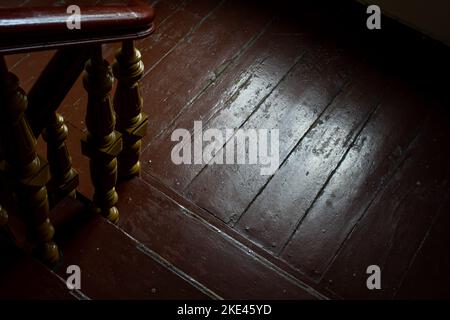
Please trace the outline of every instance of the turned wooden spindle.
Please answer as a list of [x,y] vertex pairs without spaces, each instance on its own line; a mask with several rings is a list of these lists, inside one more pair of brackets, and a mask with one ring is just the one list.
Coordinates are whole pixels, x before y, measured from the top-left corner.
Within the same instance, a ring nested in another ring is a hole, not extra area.
[[76,192],[75,190],[78,184],[78,174],[72,167],[72,161],[66,145],[66,140],[68,136],[68,129],[64,122],[63,118],[59,113],[55,112],[50,116],[50,123],[44,131],[43,136],[47,144],[47,159],[50,165],[51,179],[48,186],[50,193],[56,198],[51,202],[55,203],[60,199],[67,195],[75,197]]
[[88,93],[88,103],[86,117],[86,123],[88,132],[87,136],[82,142],[82,149],[83,153],[90,158],[90,165],[91,179],[95,188],[94,199],[94,209],[112,222],[116,223],[119,218],[119,212],[115,206],[118,200],[118,196],[115,187],[117,179],[117,157],[122,148],[122,142],[121,135],[115,129],[115,116],[110,99],[109,92],[111,91],[114,79],[111,68],[108,62],[102,58],[102,50],[100,45],[93,46],[93,51],[91,59],[87,62],[85,75],[83,80],[84,86]]
[[144,66],[142,61],[140,52],[135,48],[132,40],[128,40],[123,42],[122,48],[118,50],[116,57],[116,61],[113,67],[114,75],[118,79],[118,83],[114,99],[114,106],[117,116],[117,130],[122,134],[123,140],[123,149],[119,156],[119,177],[125,179],[140,175],[140,164],[139,159],[141,148],[141,141],[147,129],[148,121],[148,116],[142,112],[143,99],[140,94],[140,90],[139,81],[142,77],[144,72]]
[[35,250],[38,256],[46,263],[53,264],[59,260],[59,249],[53,241],[54,229],[49,219],[49,204],[46,185],[50,177],[47,163],[42,159],[38,157],[35,150],[36,140],[24,115],[27,105],[27,99],[25,93],[19,86],[19,79],[13,74],[8,72],[4,58],[0,55],[0,115],[2,142],[6,164],[6,170],[16,184],[20,207],[28,226],[30,240],[36,245]]

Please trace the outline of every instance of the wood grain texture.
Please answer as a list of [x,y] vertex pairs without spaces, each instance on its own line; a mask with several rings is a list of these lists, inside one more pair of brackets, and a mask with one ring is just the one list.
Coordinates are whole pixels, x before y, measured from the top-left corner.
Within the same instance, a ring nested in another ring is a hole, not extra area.
[[[246,130],[263,128],[280,130],[279,151],[279,159],[280,165],[285,161],[302,137],[319,118],[343,87],[347,78],[346,73],[350,71],[352,65],[347,56],[331,45],[326,47],[319,41],[309,45],[308,49],[302,57],[297,60],[290,70],[251,113],[241,112],[238,108],[242,108],[243,104],[236,100],[236,108],[230,107],[219,114],[207,124],[206,128],[221,128],[220,124],[225,124],[229,127]],[[201,206],[215,214],[226,222],[233,224],[237,221],[271,177],[261,175],[261,165],[236,165],[225,166],[209,165],[198,172],[186,189],[185,193]],[[208,195],[200,191],[208,185],[215,192]],[[285,43],[291,44],[294,42],[284,39]],[[229,141],[224,149],[228,147]]]
[[[125,183],[118,188],[125,196],[117,203],[123,214],[118,234],[98,228],[106,237],[119,236],[124,231],[135,237],[147,257],[156,253],[218,295],[225,297],[309,298],[316,297],[377,299],[384,298],[444,298],[448,297],[448,197],[448,150],[450,145],[447,79],[449,68],[447,51],[385,18],[381,32],[370,32],[364,25],[367,15],[363,7],[343,2],[284,2],[277,6],[255,1],[161,0],[155,3],[158,28],[154,36],[136,42],[146,68],[142,83],[143,110],[150,116],[149,134],[143,139],[142,178]],[[206,128],[279,128],[282,165],[272,178],[260,176],[258,167],[225,165],[176,165],[171,162],[172,132],[179,127],[193,131],[193,122],[200,119]],[[79,80],[64,101],[60,110],[70,130],[67,144],[80,175],[79,191],[92,198],[87,158],[81,156],[79,140],[86,132],[84,118],[87,99]],[[8,57],[7,62],[23,79],[29,89],[49,55],[35,53]],[[378,263],[382,269],[382,291],[368,291],[365,285],[366,267]],[[105,274],[105,279],[130,267],[124,259],[114,265],[111,252],[100,256],[102,265],[112,266]],[[106,286],[102,279],[96,279],[88,289],[97,297],[117,297],[105,289],[95,286]],[[127,286],[125,292],[133,296],[149,298],[144,292],[152,283],[144,281],[135,287]],[[104,55],[111,63],[120,44],[105,46]],[[80,260],[77,244],[72,242],[67,255]],[[83,260],[91,275],[99,276],[92,261]],[[159,274],[177,287],[171,273],[159,270]],[[183,290],[181,296],[197,296],[198,291]],[[144,272],[135,277],[122,273],[136,281]],[[74,236],[84,247],[83,238]],[[95,252],[89,251],[88,257],[96,257]],[[166,291],[161,296],[175,297]]]
[[384,86],[380,76],[375,72],[368,72],[363,78],[347,83],[341,92],[293,150],[289,157],[282,165],[276,174],[266,184],[249,206],[236,225],[243,232],[269,250],[278,253],[283,247],[297,227],[299,222],[320,191],[323,185],[332,174],[339,163],[345,156],[346,152],[378,106]]
[[57,238],[61,246],[64,256],[64,261],[54,272],[66,279],[66,267],[74,264],[80,266],[82,273],[82,293],[92,299],[182,299],[208,299],[207,295],[199,290],[191,283],[160,262],[138,249],[139,243],[129,236],[120,231],[116,226],[99,216],[93,216],[85,206],[78,202],[69,198],[64,202],[60,203],[54,212],[53,218],[58,231]]
[[388,94],[371,120],[367,124],[331,178],[324,187],[315,201],[308,209],[306,215],[290,241],[282,252],[282,257],[314,278],[320,277],[351,230],[379,191],[383,189],[399,166],[405,160],[405,152],[416,137],[427,115],[431,111],[426,109],[423,99],[408,96],[408,89],[396,82],[389,90]]
[[[399,287],[402,277],[436,216],[448,199],[449,181],[449,151],[441,149],[442,143],[448,142],[448,121],[442,121],[434,116],[429,120],[420,136],[409,151],[405,161],[382,192],[378,194],[376,198],[352,231],[349,237],[336,256],[332,264],[325,274],[325,278],[332,280],[328,287],[342,296],[350,298],[392,298]],[[382,290],[368,291],[365,283],[367,276],[365,272],[368,265],[379,265],[382,271]]]
[[293,281],[272,267],[263,259],[255,257],[254,253],[216,230],[215,228],[199,219],[195,214],[188,211],[153,187],[140,180],[133,180],[120,185],[118,190],[125,200],[118,209],[127,208],[127,214],[122,216],[119,226],[149,248],[156,252],[175,266],[187,273],[196,280],[212,290],[219,296],[226,299],[316,299],[320,296],[311,288],[299,281]]
[[[227,2],[217,6],[194,27],[188,35],[183,38],[169,55],[153,68],[147,68],[148,75],[144,77],[142,84],[142,93],[147,99],[143,110],[150,115],[148,138],[156,136],[184,111],[190,105],[190,101],[211,84],[224,65],[239,53],[240,49],[250,42],[270,20],[270,16],[264,16],[257,19],[247,19],[248,14],[255,8],[256,4],[252,2],[241,7],[232,2]],[[184,57],[193,57],[187,64]]]
[[449,223],[450,202],[447,200],[442,204],[432,225],[410,264],[409,268],[402,278],[401,284],[395,295],[395,299],[448,299],[450,296],[450,281],[449,277],[443,276],[448,272],[450,265],[449,255],[446,254],[450,242],[448,229]]
[[203,120],[204,130],[211,128],[222,128],[226,125],[233,128],[238,128],[255,109],[272,93],[288,71],[293,68],[305,52],[305,48],[302,44],[305,38],[301,35],[288,36],[282,33],[287,30],[281,21],[275,21],[257,38],[251,46],[235,59],[226,64],[224,70],[202,94],[164,132],[153,140],[143,154],[143,160],[149,164],[150,173],[156,176],[167,185],[182,192],[202,169],[204,165],[174,165],[170,159],[171,151],[175,144],[171,140],[171,133],[177,128],[186,128],[194,135],[193,121]]

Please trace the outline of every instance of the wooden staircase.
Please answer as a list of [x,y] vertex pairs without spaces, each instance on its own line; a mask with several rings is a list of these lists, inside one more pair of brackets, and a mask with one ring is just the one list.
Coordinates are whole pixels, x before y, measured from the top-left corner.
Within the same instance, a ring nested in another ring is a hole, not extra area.
[[[62,260],[52,270],[11,245],[4,245],[1,249],[3,258],[0,264],[0,299],[321,299],[325,297],[290,271],[283,264],[238,237],[231,230],[219,230],[224,226],[217,225],[218,221],[207,221],[199,210],[195,211],[194,204],[171,197],[138,177],[118,186],[122,195],[121,220],[117,226],[106,219],[89,211],[83,196],[78,195],[79,199],[67,198],[53,209],[51,217],[57,231],[55,238],[62,251]],[[81,270],[81,290],[69,290],[65,282],[69,275],[66,271],[69,265],[78,265]],[[11,224],[16,228],[20,228],[17,222]]]

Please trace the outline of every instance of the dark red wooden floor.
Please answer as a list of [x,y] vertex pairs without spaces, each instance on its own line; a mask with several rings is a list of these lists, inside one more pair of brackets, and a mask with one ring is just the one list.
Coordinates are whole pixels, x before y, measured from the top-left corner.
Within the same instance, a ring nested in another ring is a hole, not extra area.
[[[143,144],[143,177],[119,185],[121,220],[117,228],[102,219],[84,215],[85,208],[72,200],[61,204],[54,216],[59,226],[58,238],[64,251],[63,265],[50,274],[41,266],[42,281],[54,282],[47,292],[29,291],[27,297],[70,297],[62,284],[66,265],[79,264],[83,272],[83,286],[76,298],[275,298],[298,299],[335,298],[450,298],[450,237],[450,123],[448,89],[448,49],[386,20],[381,31],[365,30],[365,12],[353,5],[332,5],[326,10],[317,5],[305,4],[291,11],[289,6],[274,8],[260,1],[211,0],[157,1],[158,30],[152,37],[138,42],[146,68],[142,86],[146,112],[150,115],[150,126]],[[274,176],[261,176],[256,165],[174,165],[169,157],[174,144],[169,138],[175,128],[193,129],[193,121],[203,121],[204,128],[264,128],[280,130],[280,167]],[[69,146],[81,180],[79,191],[87,197],[91,197],[87,159],[80,155],[80,139],[85,132],[84,115],[86,96],[79,80],[60,109],[70,128]],[[27,91],[52,53],[40,52],[7,57],[9,66],[20,78]],[[19,261],[13,277],[4,270],[0,281],[4,288],[11,288],[37,262],[14,251],[10,261]],[[379,265],[382,272],[382,290],[368,290],[366,269],[369,265]],[[107,58],[112,62],[115,45],[104,49]],[[11,291],[3,289],[0,296],[10,297]],[[30,286],[40,285],[37,275]],[[11,262],[1,270],[13,269]]]

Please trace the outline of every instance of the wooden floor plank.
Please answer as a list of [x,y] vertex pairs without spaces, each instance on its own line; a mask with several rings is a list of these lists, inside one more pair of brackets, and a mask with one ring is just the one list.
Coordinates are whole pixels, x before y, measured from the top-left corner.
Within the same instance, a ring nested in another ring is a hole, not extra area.
[[5,60],[10,71],[14,71],[14,70],[18,64],[20,64],[21,61],[26,58],[31,54],[29,53],[18,53],[20,54],[7,55],[5,56]]
[[150,121],[147,139],[156,135],[170,124],[184,109],[191,99],[197,95],[214,80],[221,67],[238,54],[241,48],[261,31],[270,18],[266,16],[247,19],[253,7],[249,3],[238,7],[232,0],[219,6],[207,16],[202,19],[187,37],[167,56],[153,68],[149,68],[149,73],[143,80],[141,84],[142,93],[147,99],[144,108],[150,115]]
[[162,59],[174,49],[177,44],[188,34],[189,34],[202,19],[205,16],[218,5],[218,1],[209,1],[209,5],[205,5],[201,0],[191,0],[177,8],[161,21],[154,34],[144,39],[137,41],[136,45],[140,50],[142,57],[142,59],[145,63],[145,74],[149,73],[155,66]]
[[448,276],[448,271],[450,267],[450,255],[446,254],[450,240],[450,233],[448,232],[450,224],[450,201],[443,203],[437,218],[420,248],[417,253],[412,264],[405,274],[405,278],[395,296],[396,299],[450,299],[450,276]]
[[[40,73],[44,68],[52,55],[54,51],[42,51],[27,55],[22,59],[16,63],[8,66],[13,67],[10,71],[17,75],[20,82],[20,86],[27,92],[29,91],[36,80]],[[8,64],[10,62],[7,60]]]
[[63,279],[61,279],[55,274],[39,262],[15,248],[4,243],[5,239],[0,238],[3,243],[0,244],[0,300],[76,300],[75,296],[70,294]]
[[264,260],[260,260],[254,253],[200,219],[196,215],[170,199],[140,179],[136,179],[120,185],[118,189],[124,198],[118,207],[122,214],[119,226],[138,240],[199,282],[206,286],[223,298],[228,299],[317,299],[318,297],[314,291],[294,278],[287,277],[278,271]]
[[71,265],[79,265],[81,272],[81,291],[91,299],[208,299],[208,295],[199,290],[190,282],[158,261],[138,249],[139,243],[122,232],[115,226],[102,217],[91,214],[87,208],[77,201],[68,199],[57,206],[52,216],[57,232],[56,237],[63,255],[62,264],[55,269],[56,273],[65,278],[67,267]]
[[[249,249],[249,252],[253,252],[257,255],[266,260],[276,269],[280,272],[293,278],[296,279],[319,292],[323,291],[320,282],[319,284],[299,270],[294,268],[284,260],[260,247],[230,226],[207,211],[174,190],[165,185],[156,178],[144,172],[143,173],[143,180],[172,200],[180,206],[193,213],[201,221],[211,226],[215,229],[220,231],[227,238],[232,239],[235,244],[239,244]],[[333,295],[333,293],[328,291],[326,296],[331,299],[339,297]]]
[[171,151],[175,144],[171,139],[172,132],[178,128],[187,128],[193,135],[197,134],[193,128],[194,121],[202,120],[205,128],[226,125],[233,127],[239,127],[251,113],[270,93],[294,64],[305,53],[304,37],[300,35],[284,35],[285,27],[281,21],[276,21],[268,28],[242,56],[228,65],[222,76],[197,99],[191,105],[166,131],[152,142],[143,154],[144,170],[155,176],[169,186],[181,192],[200,171],[203,165],[176,165],[171,160]]
[[[322,113],[342,88],[347,78],[347,73],[354,62],[354,58],[349,60],[349,55],[330,43],[325,44],[318,40],[315,44],[307,43],[308,49],[305,55],[264,102],[248,119],[242,117],[241,122],[236,122],[229,113],[236,115],[246,115],[246,112],[238,112],[231,108],[218,115],[207,127],[218,128],[265,129],[280,129],[279,153],[279,160],[281,164],[297,143]],[[208,165],[186,188],[185,194],[200,206],[208,210],[225,222],[236,221],[265,184],[271,177],[261,175],[261,165],[236,165]]]
[[363,130],[344,160],[307,213],[292,239],[282,253],[282,258],[302,270],[315,279],[319,278],[350,231],[379,191],[385,186],[396,169],[404,159],[405,151],[415,138],[421,125],[431,110],[427,106],[426,102],[412,94],[411,88],[402,86],[400,81],[396,81],[383,101],[379,109]]
[[259,244],[272,252],[278,253],[283,247],[297,227],[298,223],[318,194],[324,184],[344,157],[346,152],[360,132],[378,105],[385,85],[384,80],[376,71],[367,67],[360,77],[356,77],[346,84],[338,96],[306,134],[272,178],[268,180],[254,200],[243,214],[236,217],[238,221],[236,228]]
[[[450,285],[448,245],[449,211],[449,112],[445,76],[448,70],[447,52],[419,35],[384,19],[382,30],[367,30],[364,23],[367,16],[363,6],[312,2],[274,4],[267,1],[209,0],[148,0],[155,3],[157,30],[153,36],[137,41],[147,71],[142,84],[145,107],[151,121],[142,156],[143,178],[119,185],[120,229],[96,217],[86,217],[77,205],[64,207],[54,219],[63,254],[63,264],[54,275],[30,257],[15,253],[0,261],[0,297],[72,299],[62,279],[68,264],[82,264],[82,288],[94,298],[198,298],[211,297],[268,299],[363,298],[448,298]],[[280,128],[281,160],[287,159],[274,177],[262,177],[257,166],[174,165],[171,161],[171,133],[178,128],[192,129],[195,120],[202,120],[205,128]],[[68,146],[75,166],[80,173],[80,190],[85,196],[92,197],[88,160],[80,151],[80,138],[85,135],[86,94],[80,78],[64,101],[60,111],[68,120],[69,134]],[[52,52],[35,52],[5,57],[10,68],[18,77],[28,91]],[[382,269],[382,291],[369,291],[366,287],[366,267],[377,263]],[[10,213],[10,228],[21,237],[15,239],[25,246],[25,226],[18,216]],[[104,45],[104,57],[112,63],[119,44]],[[67,214],[76,216],[70,229],[61,226],[61,221]],[[349,79],[331,105],[326,102]],[[9,203],[10,193],[0,192],[3,204]],[[29,284],[29,292],[17,290],[21,284]],[[38,150],[45,154],[45,146],[40,138]],[[378,97],[384,95],[383,103],[374,109]],[[392,90],[382,89],[389,80]]]
[[[449,145],[449,128],[448,121],[442,121],[434,115],[408,153],[407,159],[384,190],[376,198],[356,226],[343,246],[337,254],[330,267],[325,274],[324,281],[329,281],[329,289],[345,298],[392,298],[399,286],[403,275],[406,271],[415,253],[428,231],[433,220],[449,196],[450,169],[447,165],[450,161],[450,151],[441,149],[443,145]],[[381,268],[382,276],[382,290],[368,290],[366,286],[367,275],[366,270],[369,265],[377,265]]]

